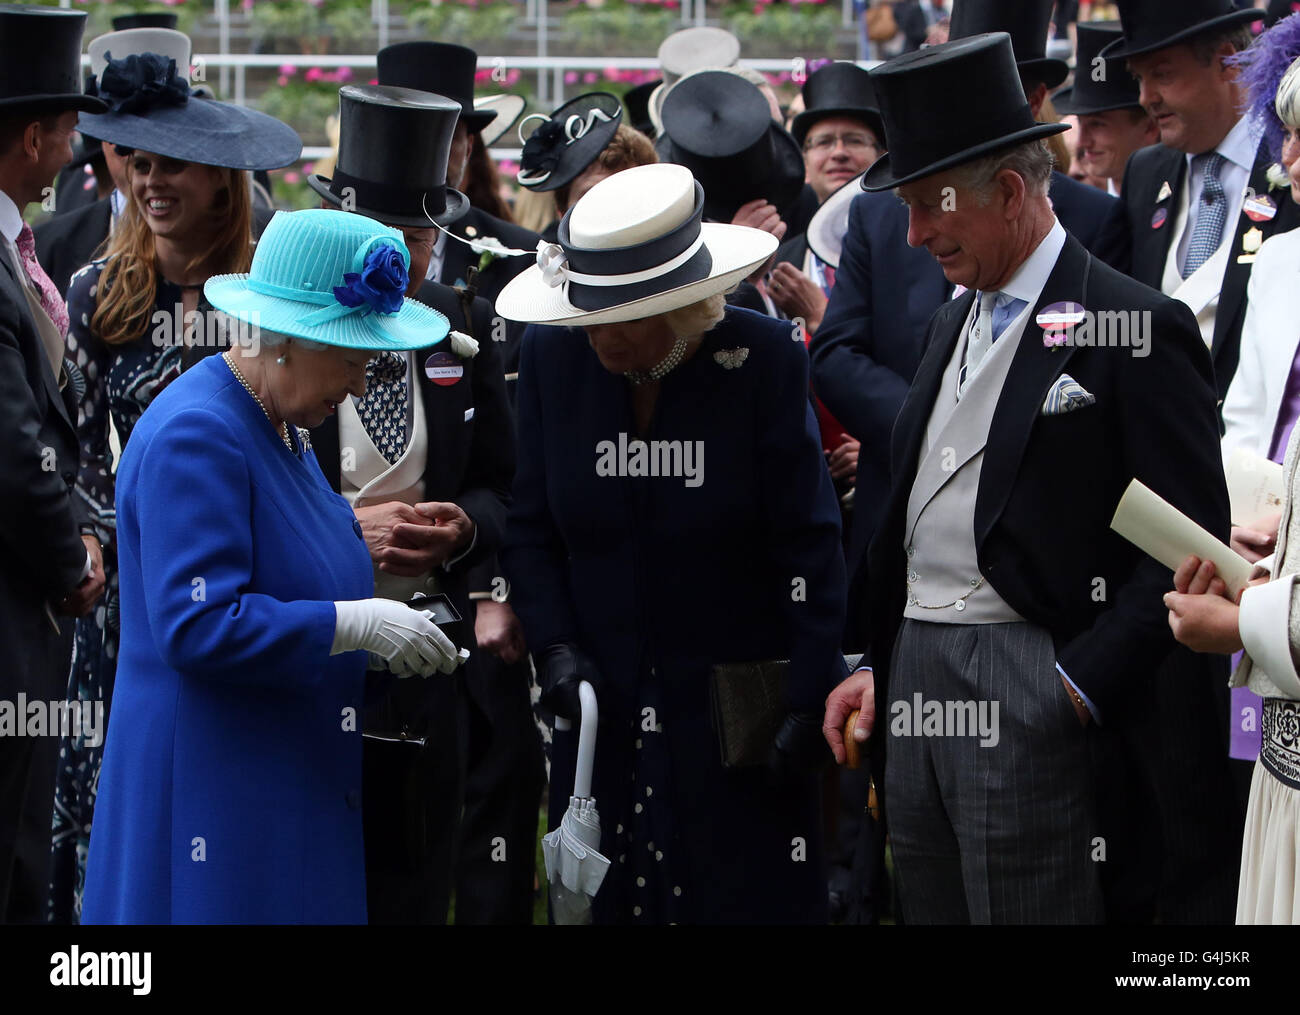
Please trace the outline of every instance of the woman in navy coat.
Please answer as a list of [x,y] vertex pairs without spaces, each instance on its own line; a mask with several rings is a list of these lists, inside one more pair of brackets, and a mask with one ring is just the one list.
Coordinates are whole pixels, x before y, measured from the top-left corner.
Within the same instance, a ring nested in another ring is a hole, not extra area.
[[373,597],[373,572],[359,525],[345,500],[330,490],[301,428],[317,425],[339,400],[364,391],[365,365],[376,350],[416,348],[449,329],[444,317],[413,301],[402,302],[409,256],[399,233],[364,217],[327,210],[276,215],[263,236],[249,274],[209,279],[204,292],[214,308],[263,326],[258,343],[205,359],[166,388],[141,416],[120,464],[117,486],[122,638],[115,696],[89,850],[83,923],[364,923],[366,918],[362,829],[359,715],[369,652],[405,675],[455,668],[458,653],[423,613]]
[[[601,719],[592,787],[601,818],[601,850],[612,864],[593,906],[596,922],[824,923],[827,899],[817,771],[825,756],[819,709],[844,668],[839,649],[845,588],[837,503],[808,399],[807,354],[788,324],[725,305],[722,294],[769,257],[776,241],[755,229],[701,223],[703,193],[686,169],[657,164],[625,171],[598,183],[564,216],[556,243],[498,297],[498,311],[512,319],[580,325],[585,330],[532,326],[523,336],[518,394],[519,462],[503,560],[537,668],[544,704],[562,716],[574,716],[577,683],[588,679],[596,687]],[[784,721],[765,765],[724,769],[710,715],[709,676],[715,663],[790,659]],[[552,749],[551,826],[557,827],[573,784],[577,732],[556,731]]]

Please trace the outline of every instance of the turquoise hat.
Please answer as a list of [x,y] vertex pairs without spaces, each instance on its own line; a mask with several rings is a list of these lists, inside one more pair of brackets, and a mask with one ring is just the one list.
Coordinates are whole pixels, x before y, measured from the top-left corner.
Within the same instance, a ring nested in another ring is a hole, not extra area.
[[451,327],[443,314],[415,300],[405,298],[410,257],[401,232],[361,215],[328,208],[275,213],[258,242],[249,273],[214,276],[205,283],[204,292],[212,307],[259,328],[328,345],[359,349],[404,350],[430,346],[446,338]]

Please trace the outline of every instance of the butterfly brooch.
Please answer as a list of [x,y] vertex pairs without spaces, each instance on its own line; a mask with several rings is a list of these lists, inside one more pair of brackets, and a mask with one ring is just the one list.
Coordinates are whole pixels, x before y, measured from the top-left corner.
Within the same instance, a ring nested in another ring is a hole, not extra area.
[[721,350],[714,353],[714,360],[726,369],[735,369],[741,366],[748,356],[750,350],[746,347],[727,350]]

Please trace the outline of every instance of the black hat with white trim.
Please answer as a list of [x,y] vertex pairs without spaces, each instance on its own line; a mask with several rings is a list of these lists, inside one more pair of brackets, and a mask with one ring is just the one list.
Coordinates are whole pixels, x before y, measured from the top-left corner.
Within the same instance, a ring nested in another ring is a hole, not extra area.
[[[523,143],[517,182],[527,189],[542,192],[557,190],[575,179],[598,158],[613,137],[622,118],[623,107],[618,98],[610,93],[596,92],[579,96],[555,110],[549,117],[544,114],[532,114],[521,122],[518,135]],[[542,120],[530,134],[525,135],[525,129],[534,118]]]

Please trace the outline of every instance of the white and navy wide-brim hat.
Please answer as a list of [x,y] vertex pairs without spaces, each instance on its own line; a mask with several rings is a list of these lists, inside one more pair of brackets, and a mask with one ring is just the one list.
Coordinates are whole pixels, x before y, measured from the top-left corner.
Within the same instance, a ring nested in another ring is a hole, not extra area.
[[215,309],[268,331],[338,347],[401,351],[435,345],[451,331],[446,316],[406,295],[410,257],[401,232],[360,214],[327,209],[311,209],[293,212],[277,212],[268,224],[256,248],[249,273],[214,276],[205,283],[204,294]]
[[704,192],[686,167],[670,164],[655,164],[624,170],[596,183],[564,216],[558,228],[558,244],[539,243],[537,262],[511,281],[497,297],[496,310],[505,318],[521,322],[590,325],[638,320],[686,306],[733,287],[766,261],[777,248],[777,239],[767,232],[743,226],[703,222]]

